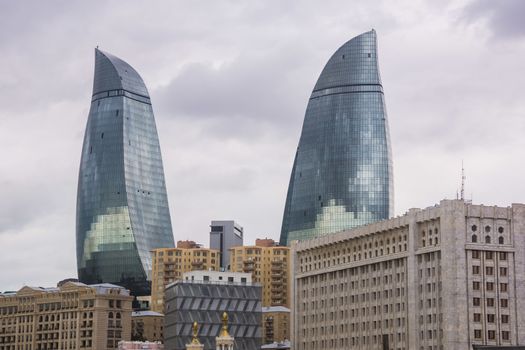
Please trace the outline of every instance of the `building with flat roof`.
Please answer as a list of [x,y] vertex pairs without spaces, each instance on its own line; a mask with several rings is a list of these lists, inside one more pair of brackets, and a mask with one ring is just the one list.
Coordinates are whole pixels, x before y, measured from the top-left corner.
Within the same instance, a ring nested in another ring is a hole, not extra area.
[[219,250],[221,254],[221,258],[220,267],[224,270],[229,270],[230,257],[229,249],[236,246],[243,246],[243,229],[239,224],[232,220],[215,220],[211,222],[210,229],[210,248]]
[[119,286],[108,284],[87,285],[77,282],[66,282],[55,288],[32,287],[26,286],[15,292],[0,294],[0,350],[29,349],[33,350],[54,349],[88,349],[95,350],[116,349],[120,340],[131,340],[131,314],[133,297],[129,296],[129,291]]
[[261,301],[261,286],[251,282],[251,274],[245,273],[219,272],[213,271],[192,271],[184,274],[183,280],[179,280],[167,286],[165,296],[165,311],[164,338],[166,348],[172,350],[182,350],[192,342],[194,322],[198,323],[198,337],[205,350],[216,350],[216,337],[220,334],[223,323],[223,315],[226,311],[228,318],[228,330],[230,335],[234,337],[235,349],[260,350],[262,336]]
[[330,349],[467,349],[477,345],[512,346],[525,344],[525,289],[525,204],[516,204],[506,207],[475,205],[459,200],[443,200],[438,205],[424,209],[410,209],[405,215],[353,229],[292,244],[294,279],[292,319],[293,348],[299,350]]
[[167,285],[182,278],[183,273],[196,270],[214,270],[218,271],[220,268],[220,252],[214,249],[204,248],[200,245],[192,241],[177,241],[177,248],[160,248],[152,251],[152,272],[151,277],[152,281],[151,302],[150,307],[152,311],[160,312],[164,312],[164,292]]
[[136,311],[132,312],[132,340],[137,341],[147,341],[152,342],[163,341],[163,330],[164,316],[162,313],[146,310],[144,311]]
[[253,281],[261,284],[263,289],[262,300],[263,306],[290,306],[289,300],[290,288],[290,248],[285,246],[278,246],[274,240],[270,239],[256,239],[256,244],[251,246],[239,246],[230,248],[230,267],[232,271],[251,273]]
[[283,217],[280,241],[280,245],[289,245],[291,241],[308,239],[352,228],[388,218],[393,215],[394,192],[391,148],[385,100],[379,69],[376,31],[372,30],[353,38],[340,47],[327,62],[314,87],[308,102],[301,134],[292,168]]
[[262,307],[263,329],[263,344],[282,343],[290,340],[290,308],[281,306]]
[[118,349],[121,350],[162,350],[164,349],[164,345],[160,342],[138,341],[121,341],[118,345]]

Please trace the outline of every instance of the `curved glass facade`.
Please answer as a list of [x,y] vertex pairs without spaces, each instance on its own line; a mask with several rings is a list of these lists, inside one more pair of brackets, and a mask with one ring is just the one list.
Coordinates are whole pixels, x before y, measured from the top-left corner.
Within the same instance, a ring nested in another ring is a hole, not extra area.
[[391,150],[384,96],[378,67],[376,34],[374,30],[353,38],[336,51],[324,68],[313,90],[307,107],[302,131],[292,170],[285,207],[281,233],[280,244],[287,245],[293,240],[302,240],[348,229],[373,222],[389,218],[393,212],[393,183]]
[[155,248],[174,246],[160,147],[152,107],[147,89],[139,74],[127,63],[116,57],[96,49],[93,94],[83,145],[78,184],[76,234],[78,279],[86,284],[113,283],[130,289],[133,295],[147,295],[151,292],[147,277],[151,267],[150,251]]

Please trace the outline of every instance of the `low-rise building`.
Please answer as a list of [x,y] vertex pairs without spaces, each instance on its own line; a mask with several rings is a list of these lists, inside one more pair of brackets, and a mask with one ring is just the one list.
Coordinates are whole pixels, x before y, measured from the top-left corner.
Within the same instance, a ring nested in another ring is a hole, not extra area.
[[262,307],[263,329],[263,344],[268,344],[276,342],[281,343],[290,339],[290,309],[282,306],[274,306],[270,307]]
[[164,349],[164,345],[160,342],[153,342],[145,341],[147,342],[139,341],[121,341],[118,345],[118,349],[121,350],[162,350]]
[[226,311],[228,318],[228,331],[235,340],[235,349],[254,350],[260,350],[262,334],[261,309],[261,285],[252,283],[250,274],[242,273],[207,271],[192,271],[184,274],[184,278],[166,286],[166,308],[164,327],[164,341],[166,348],[173,350],[183,350],[192,341],[194,322],[198,322],[198,337],[204,346],[204,350],[216,350],[215,340],[223,327],[223,316]]
[[88,349],[93,350],[116,349],[120,340],[131,340],[131,314],[133,297],[129,296],[129,291],[122,287],[110,284],[87,285],[77,282],[66,282],[55,288],[30,287],[26,286],[16,292],[0,294],[0,350],[29,349],[34,350],[57,349]]
[[512,346],[525,344],[525,285],[525,204],[516,204],[506,207],[473,205],[462,200],[442,200],[440,204],[426,209],[412,209],[402,216],[349,230],[292,244],[294,280],[292,323],[293,348],[297,350],[340,349],[439,349],[470,349],[473,345]]
[[132,340],[137,341],[147,341],[152,342],[163,341],[163,329],[164,315],[160,313],[146,310],[147,311],[134,311],[132,314]]
[[177,248],[160,248],[152,251],[152,272],[151,277],[152,283],[150,308],[153,311],[164,313],[164,292],[167,285],[182,278],[183,273],[196,270],[209,270],[218,271],[220,268],[220,254],[218,250],[206,248],[192,241],[177,241]]

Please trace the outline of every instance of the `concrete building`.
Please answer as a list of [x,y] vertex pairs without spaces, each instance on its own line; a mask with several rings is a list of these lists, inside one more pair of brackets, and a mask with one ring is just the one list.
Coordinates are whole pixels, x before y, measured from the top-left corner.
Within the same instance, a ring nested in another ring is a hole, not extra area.
[[182,350],[192,341],[194,322],[198,323],[198,336],[203,345],[205,350],[214,350],[216,346],[215,338],[220,334],[223,323],[223,313],[227,312],[229,320],[229,334],[235,338],[235,349],[254,350],[259,350],[261,345],[262,326],[261,315],[261,286],[251,282],[251,275],[247,273],[241,273],[206,271],[192,271],[184,274],[184,279],[176,281],[166,287],[166,310],[164,328],[164,338],[166,348],[172,350]]
[[220,267],[224,270],[229,270],[230,257],[229,249],[236,246],[243,246],[243,228],[232,220],[227,221],[212,221],[210,227],[210,248],[219,250],[221,254],[221,260]]
[[58,349],[88,349],[93,350],[116,349],[119,341],[131,339],[131,306],[133,298],[129,295],[129,291],[121,287],[109,284],[87,285],[76,282],[67,282],[55,288],[30,287],[26,286],[16,292],[0,294],[0,350],[28,349],[33,350]]
[[152,311],[136,311],[132,313],[132,340],[141,341],[148,341],[150,342],[163,341],[163,329],[164,315],[160,313]]
[[257,239],[255,246],[241,246],[230,248],[230,267],[232,271],[250,273],[254,282],[261,283],[263,289],[262,300],[263,306],[290,306],[290,302],[289,298],[291,285],[290,282],[290,247],[278,246],[272,239]]
[[525,344],[525,223],[525,204],[513,204],[508,207],[473,205],[460,200],[442,200],[439,205],[425,209],[412,209],[403,216],[330,235],[292,244],[294,273],[292,329],[293,348],[299,350],[328,349],[459,349],[469,349],[474,345],[508,346]]
[[151,342],[145,341],[147,342],[137,341],[121,341],[118,345],[118,349],[121,350],[162,350],[164,349],[164,345],[160,342]]
[[192,241],[177,241],[177,248],[163,248],[152,250],[152,279],[151,310],[164,313],[164,292],[167,285],[182,278],[183,273],[196,270],[220,270],[220,254],[219,250],[204,248]]
[[263,344],[282,343],[290,340],[290,309],[282,306],[274,306],[270,307],[262,307],[263,323]]

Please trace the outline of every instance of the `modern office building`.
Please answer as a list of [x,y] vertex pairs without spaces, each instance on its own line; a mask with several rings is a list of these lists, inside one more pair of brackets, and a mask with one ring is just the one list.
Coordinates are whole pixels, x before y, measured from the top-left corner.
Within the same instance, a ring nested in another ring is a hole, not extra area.
[[219,272],[211,271],[192,271],[184,274],[184,278],[167,286],[165,299],[166,305],[164,332],[165,345],[167,349],[176,350],[183,350],[192,340],[194,321],[199,325],[198,336],[203,345],[205,350],[212,350],[216,349],[215,337],[219,335],[222,327],[224,311],[228,314],[229,322],[228,331],[235,339],[235,349],[256,350],[260,349],[262,337],[261,300],[261,287],[251,281],[251,275],[247,273]]
[[230,261],[229,250],[230,248],[243,245],[243,228],[234,221],[231,220],[227,221],[212,221],[210,227],[210,248],[219,250],[221,254],[221,260],[220,267],[224,270],[228,270]]
[[134,311],[131,318],[132,322],[132,328],[131,339],[134,341],[145,341],[152,342],[163,341],[163,332],[164,314],[148,310],[142,311]]
[[525,344],[525,265],[525,204],[513,204],[508,207],[473,205],[462,200],[442,200],[440,204],[426,209],[412,209],[403,216],[330,235],[292,244],[294,279],[292,322],[294,344],[293,348],[299,350],[328,349],[444,349],[448,350],[471,349],[473,345],[512,346]]
[[271,239],[256,239],[256,244],[253,246],[238,246],[230,249],[230,267],[232,272],[245,272],[251,274],[253,282],[260,283],[263,289],[262,294],[262,304],[264,307],[273,306],[290,306],[290,290],[291,286],[290,281],[290,248],[285,246],[279,246]]
[[262,309],[263,321],[263,344],[283,343],[290,340],[290,309],[282,306],[263,307]]
[[133,295],[149,295],[150,287],[147,278],[151,268],[150,250],[161,247],[174,247],[160,147],[150,98],[144,82],[139,75],[129,64],[111,54],[95,49],[95,69],[92,100],[83,144],[78,183],[76,233],[78,279],[86,284],[101,283],[113,283],[130,289]]
[[182,278],[184,273],[197,270],[216,271],[220,271],[220,254],[218,250],[205,248],[193,241],[177,241],[177,248],[159,248],[152,251],[152,280],[151,303],[150,307],[152,311],[164,313],[164,295],[166,286],[171,283]]
[[325,66],[311,94],[306,111],[302,131],[291,174],[282,225],[280,245],[288,245],[294,240],[302,240],[348,229],[388,218],[393,214],[393,184],[391,146],[383,90],[379,72],[376,34],[374,30],[353,38],[338,49]]
[[0,294],[0,350],[26,349],[31,350],[58,349],[76,349],[97,350],[116,349],[120,340],[130,340],[131,334],[131,306],[133,297],[129,296],[129,291],[119,286],[107,284],[87,285],[77,282],[66,282],[55,288],[30,287],[26,286],[16,292]]

